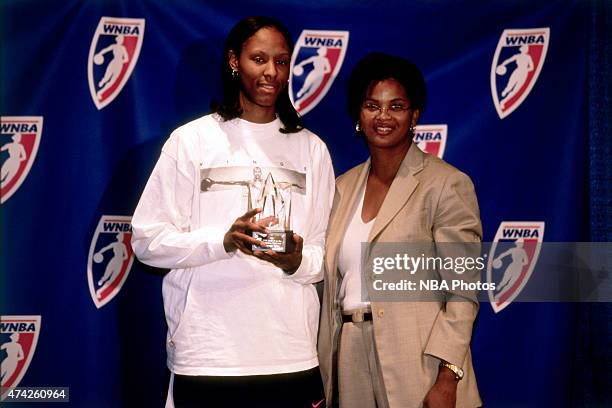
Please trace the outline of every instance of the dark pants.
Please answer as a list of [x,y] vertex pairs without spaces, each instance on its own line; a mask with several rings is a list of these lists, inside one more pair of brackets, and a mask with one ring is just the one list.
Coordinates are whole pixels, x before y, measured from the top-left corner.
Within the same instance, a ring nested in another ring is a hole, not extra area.
[[173,395],[176,408],[222,407],[227,408],[237,407],[244,408],[325,408],[324,395],[319,367],[299,372],[269,375],[247,376],[192,376],[174,375]]

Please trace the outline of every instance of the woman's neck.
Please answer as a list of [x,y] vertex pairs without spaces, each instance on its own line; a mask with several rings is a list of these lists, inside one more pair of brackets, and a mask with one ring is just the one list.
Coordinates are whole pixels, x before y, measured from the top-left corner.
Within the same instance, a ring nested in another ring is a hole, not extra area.
[[390,185],[395,177],[396,174],[410,147],[412,142],[399,146],[395,149],[371,147],[370,150],[371,160],[370,177],[373,177],[385,184]]
[[241,109],[242,107],[243,112],[240,116],[240,118],[250,122],[257,123],[268,123],[273,121],[276,119],[276,115],[275,106],[268,107],[260,106],[254,103],[247,98],[241,93],[239,98]]

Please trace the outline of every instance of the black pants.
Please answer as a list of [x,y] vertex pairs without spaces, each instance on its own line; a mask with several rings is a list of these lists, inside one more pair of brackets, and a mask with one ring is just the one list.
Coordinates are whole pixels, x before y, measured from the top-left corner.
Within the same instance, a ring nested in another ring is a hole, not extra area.
[[305,371],[271,375],[245,376],[192,376],[174,375],[173,395],[175,408],[216,407],[230,408],[234,407],[251,408],[325,408],[324,393],[319,368],[315,368]]

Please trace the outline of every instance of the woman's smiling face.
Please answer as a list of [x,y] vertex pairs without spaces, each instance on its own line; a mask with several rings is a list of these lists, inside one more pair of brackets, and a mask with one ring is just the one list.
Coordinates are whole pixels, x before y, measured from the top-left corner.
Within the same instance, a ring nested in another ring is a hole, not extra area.
[[379,148],[395,148],[412,142],[410,138],[410,128],[416,126],[419,115],[419,111],[412,108],[405,89],[398,81],[392,78],[372,83],[369,87],[360,112],[360,124],[369,146]]

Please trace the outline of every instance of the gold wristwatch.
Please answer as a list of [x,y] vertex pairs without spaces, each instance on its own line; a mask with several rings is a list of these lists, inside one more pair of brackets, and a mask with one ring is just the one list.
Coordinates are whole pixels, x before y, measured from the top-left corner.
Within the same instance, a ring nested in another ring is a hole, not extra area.
[[440,366],[441,367],[445,367],[449,369],[455,374],[455,378],[456,380],[460,380],[462,379],[464,375],[464,371],[459,367],[453,364],[449,363],[445,361],[441,361]]

